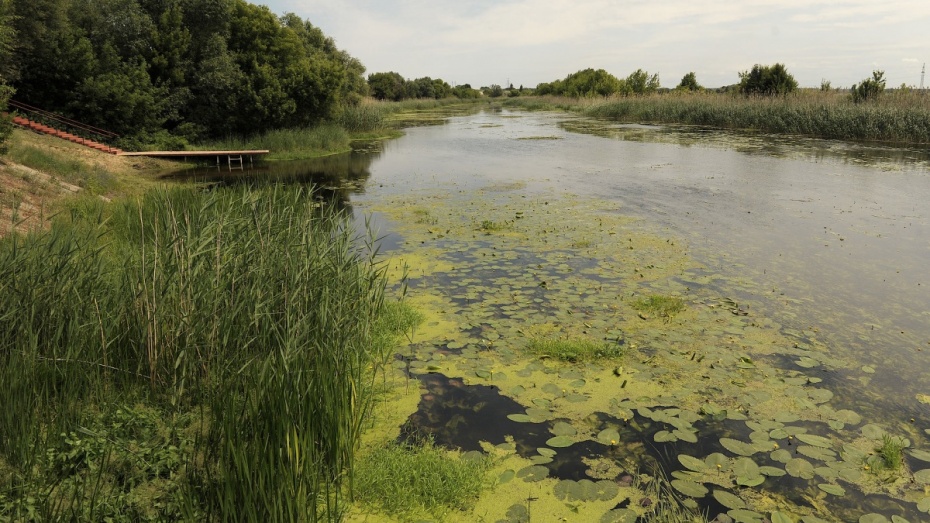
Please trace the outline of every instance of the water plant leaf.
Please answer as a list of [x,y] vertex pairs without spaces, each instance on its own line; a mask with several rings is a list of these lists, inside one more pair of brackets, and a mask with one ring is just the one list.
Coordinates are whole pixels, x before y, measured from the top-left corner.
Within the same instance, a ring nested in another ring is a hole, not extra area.
[[930,451],[923,450],[917,449],[913,449],[908,452],[911,456],[921,461],[930,462]]
[[689,469],[696,472],[701,472],[707,469],[704,461],[686,454],[679,454],[678,457],[679,462],[684,466]]
[[724,437],[720,438],[720,442],[723,447],[733,453],[742,456],[750,456],[759,451],[755,446],[739,440]]
[[919,483],[925,485],[930,484],[930,469],[925,469],[914,472],[914,480]]
[[547,440],[546,444],[551,447],[560,448],[568,447],[572,445],[574,441],[571,437],[565,436],[557,436]]
[[601,430],[596,437],[596,440],[601,443],[607,445],[612,445],[617,444],[620,440],[620,435],[617,430],[612,428]]
[[696,498],[702,498],[708,494],[708,489],[701,484],[691,481],[676,479],[671,481],[672,486],[681,493]]
[[786,475],[786,471],[782,469],[776,467],[768,466],[759,466],[759,472],[763,475],[770,477],[781,477]]
[[761,475],[756,476],[737,476],[736,483],[741,486],[754,487],[760,485],[765,482],[765,477]]
[[491,378],[491,372],[487,370],[481,369],[477,370],[475,370],[474,373],[478,378],[486,379],[486,380]]
[[615,498],[619,493],[620,489],[616,482],[608,480],[604,480],[596,482],[595,487],[596,499],[603,501],[609,501]]
[[844,409],[835,412],[833,416],[834,419],[841,422],[845,424],[854,425],[858,425],[862,420],[861,416],[857,413],[851,410]]
[[799,434],[794,436],[799,440],[810,445],[814,446],[828,449],[832,447],[832,442],[827,438],[820,436],[809,434]]
[[917,507],[919,511],[924,512],[930,512],[930,497],[924,497],[917,503]]
[[653,437],[656,442],[662,443],[673,442],[678,440],[677,436],[670,432],[665,430],[663,430],[655,433]]
[[826,493],[838,496],[844,496],[846,493],[845,489],[838,485],[827,483],[818,484],[818,488]]
[[544,447],[540,447],[542,448],[537,448],[537,453],[542,456],[549,457],[549,458],[554,457],[557,453],[556,451],[550,448]]
[[747,457],[742,457],[735,460],[732,469],[734,474],[738,477],[754,478],[760,475],[759,466],[751,459]]
[[880,514],[873,513],[863,515],[859,518],[858,523],[889,523],[889,520],[884,516]]
[[746,503],[739,497],[727,491],[716,489],[713,492],[713,497],[726,508],[731,509],[746,509]]
[[785,467],[788,474],[794,477],[799,477],[805,479],[812,479],[814,476],[814,467],[807,460],[800,458],[793,458],[787,462]]
[[556,436],[572,436],[576,435],[577,431],[571,424],[561,421],[554,424],[550,430],[551,433]]
[[773,511],[770,516],[771,523],[795,523],[793,518],[786,514],[782,512],[778,511]]
[[823,448],[805,445],[802,445],[797,448],[798,453],[810,458],[825,461],[830,461],[835,459],[836,453],[831,450]]
[[787,431],[783,428],[777,428],[779,429],[774,429],[769,433],[769,437],[773,439],[786,439],[789,435]]
[[713,470],[729,470],[729,460],[723,453],[716,452],[707,456],[704,461],[708,469]]
[[728,517],[729,516],[738,523],[761,523],[764,516],[762,514],[746,509],[732,509],[727,512]]
[[534,482],[543,480],[549,475],[549,468],[539,465],[532,465],[527,467],[526,467],[517,472],[517,477],[529,482]]
[[640,515],[631,509],[624,508],[622,509],[617,509],[609,511],[600,518],[600,523],[634,523]]
[[808,394],[812,401],[819,404],[824,403],[832,399],[834,395],[833,392],[827,389],[813,389],[808,392]]
[[514,422],[523,423],[531,422],[532,418],[528,415],[524,414],[510,414],[506,417]]
[[892,515],[891,519],[892,523],[910,523],[909,520],[897,515]]
[[515,477],[516,473],[513,469],[509,469],[500,474],[498,479],[498,483],[502,484],[510,482]]
[[880,426],[876,424],[867,424],[860,429],[862,434],[867,438],[877,440],[881,440],[882,436],[886,434],[886,431]]

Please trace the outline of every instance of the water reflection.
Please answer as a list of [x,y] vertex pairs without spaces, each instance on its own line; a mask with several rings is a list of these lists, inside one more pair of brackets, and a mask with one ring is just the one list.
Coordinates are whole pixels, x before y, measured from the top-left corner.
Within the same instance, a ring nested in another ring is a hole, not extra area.
[[304,160],[261,162],[238,169],[230,169],[226,166],[200,167],[170,173],[162,178],[226,186],[242,185],[289,184],[313,186],[318,190],[319,197],[335,204],[341,209],[351,211],[351,195],[364,193],[366,183],[371,176],[371,165],[381,154],[380,150],[369,147],[359,146],[351,152]]

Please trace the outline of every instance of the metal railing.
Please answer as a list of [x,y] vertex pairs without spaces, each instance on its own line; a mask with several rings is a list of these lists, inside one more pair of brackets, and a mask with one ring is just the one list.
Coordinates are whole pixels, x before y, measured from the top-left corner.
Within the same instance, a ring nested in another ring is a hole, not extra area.
[[33,121],[76,136],[83,139],[93,141],[112,146],[112,142],[119,138],[118,134],[82,123],[48,111],[13,100],[8,100],[8,106],[14,112]]

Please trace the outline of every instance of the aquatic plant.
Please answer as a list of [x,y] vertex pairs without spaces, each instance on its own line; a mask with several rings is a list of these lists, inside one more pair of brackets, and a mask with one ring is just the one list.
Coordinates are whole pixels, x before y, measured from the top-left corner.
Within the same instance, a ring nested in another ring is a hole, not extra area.
[[587,339],[568,339],[534,338],[529,341],[528,351],[542,358],[551,358],[570,363],[608,359],[621,360],[625,353],[624,346],[616,342],[598,342]]
[[881,443],[874,450],[874,454],[866,458],[866,465],[869,471],[875,474],[898,471],[903,464],[903,451],[906,446],[905,441],[900,438],[891,436],[883,433]]
[[[387,360],[401,332],[420,318],[404,306],[384,306],[384,271],[342,213],[318,203],[306,190],[277,187],[260,190],[241,188],[200,192],[190,188],[154,191],[137,200],[85,208],[60,216],[50,231],[0,240],[0,399],[0,456],[5,477],[0,478],[0,519],[20,519],[34,513],[39,520],[147,519],[132,499],[158,500],[156,520],[316,520],[337,518],[352,482],[354,458],[362,428],[372,406],[376,372]],[[139,431],[149,425],[146,442],[165,446],[125,460],[123,448],[140,449]],[[120,418],[131,397],[146,405]]]
[[651,295],[650,296],[638,298],[630,304],[636,310],[640,311],[645,315],[652,315],[664,318],[668,320],[685,309],[683,299],[673,296]]
[[427,439],[420,445],[406,445],[390,443],[375,449],[359,460],[356,479],[356,489],[358,501],[391,515],[409,517],[428,515],[433,518],[444,519],[470,507],[484,489],[490,486],[486,475],[492,463],[489,457],[476,453],[464,455],[437,447]]

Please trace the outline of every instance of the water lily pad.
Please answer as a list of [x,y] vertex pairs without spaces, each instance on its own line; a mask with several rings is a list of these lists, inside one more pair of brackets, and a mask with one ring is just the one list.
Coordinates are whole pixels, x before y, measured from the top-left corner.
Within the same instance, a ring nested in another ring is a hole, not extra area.
[[750,456],[759,451],[755,446],[745,442],[725,437],[720,439],[721,445],[732,453],[742,456]]
[[826,483],[818,484],[818,488],[826,493],[831,494],[837,496],[844,496],[846,493],[845,489],[838,485]]
[[917,503],[917,507],[919,511],[924,512],[930,512],[930,497],[924,497]]
[[532,418],[528,415],[524,414],[510,414],[506,417],[514,422],[523,423],[531,422]]
[[733,473],[738,477],[743,476],[753,478],[760,475],[759,466],[751,458],[743,457],[736,460],[735,461],[732,468]]
[[769,437],[773,439],[786,439],[789,435],[787,431],[783,428],[774,429],[768,433]]
[[794,519],[788,515],[782,512],[778,511],[773,511],[770,516],[771,523],[794,523]]
[[807,392],[812,401],[819,404],[824,403],[832,399],[834,395],[832,391],[825,389],[814,389]]
[[887,433],[882,427],[876,424],[869,424],[861,427],[861,433],[867,438],[872,439],[879,440]]
[[774,417],[774,420],[783,423],[792,423],[800,419],[798,415],[790,412],[785,411],[777,413]]
[[551,406],[552,402],[551,400],[544,398],[537,398],[533,399],[532,403],[538,407],[542,408],[547,409]]
[[574,442],[573,438],[566,436],[557,436],[547,440],[546,444],[551,447],[558,448],[562,448],[571,446]]
[[814,476],[814,467],[807,460],[800,458],[794,458],[786,463],[786,470],[788,474],[794,477],[799,477],[805,479],[812,479]]
[[607,445],[614,445],[620,442],[620,435],[617,430],[612,428],[601,430],[596,437],[596,440],[601,443]]
[[557,453],[556,451],[550,448],[544,447],[540,447],[542,448],[537,448],[537,452],[539,455],[551,458],[555,456]]
[[762,514],[746,509],[735,509],[727,511],[727,515],[729,516],[738,523],[761,523],[764,516]]
[[918,471],[914,473],[914,480],[919,483],[925,485],[930,484],[930,469],[924,469]]
[[783,449],[779,449],[774,451],[770,454],[770,458],[774,461],[782,463],[786,463],[793,458],[792,454],[787,450]]
[[726,508],[731,509],[746,509],[746,503],[739,497],[727,491],[716,489],[713,492],[713,497]]
[[543,480],[549,475],[549,468],[539,465],[533,465],[524,468],[517,472],[517,477],[529,482],[534,482]]
[[477,377],[484,379],[490,379],[491,377],[491,372],[487,370],[481,369],[477,370],[475,370],[474,373]]
[[498,483],[502,484],[510,482],[514,478],[516,474],[514,470],[509,469],[500,474],[498,479]]
[[679,440],[691,443],[697,443],[698,439],[696,431],[692,430],[677,429],[672,431],[672,435],[676,437]]
[[596,499],[603,501],[609,501],[615,498],[619,493],[619,487],[616,482],[608,480],[603,480],[595,483],[595,491]]
[[679,462],[684,466],[689,469],[696,472],[701,472],[707,469],[704,461],[686,454],[679,454],[678,457]]
[[559,421],[554,424],[550,430],[551,433],[556,436],[572,436],[576,435],[577,431],[571,424],[565,422]]
[[807,457],[823,461],[830,461],[835,459],[836,453],[831,450],[823,448],[805,445],[802,445],[797,448],[798,453]]
[[916,399],[920,402],[926,404],[930,404],[930,395],[924,394],[916,394]]
[[832,446],[832,441],[824,437],[810,434],[799,434],[795,436],[798,440],[813,446],[830,449]]
[[672,442],[679,440],[674,434],[668,431],[662,430],[664,431],[659,431],[655,433],[653,437],[654,441],[661,443]]
[[565,396],[566,401],[573,403],[579,403],[584,402],[589,400],[589,398],[582,394],[572,393]]
[[780,468],[769,466],[760,466],[759,469],[760,474],[770,477],[781,477],[786,475],[786,471]]
[[861,370],[865,373],[870,374],[874,374],[876,371],[874,367],[867,365],[861,367]]
[[697,498],[701,498],[707,495],[709,489],[698,483],[690,481],[675,479],[671,483],[674,488],[685,495]]
[[854,425],[858,425],[862,420],[861,416],[857,413],[850,410],[844,409],[835,412],[833,416],[834,419],[841,422],[845,424]]
[[862,516],[859,518],[858,523],[890,523],[888,519],[884,516],[880,514],[875,513],[871,513]]
[[600,518],[600,523],[633,523],[638,519],[639,514],[633,510],[624,508],[625,509],[617,509],[609,511]]
[[892,523],[910,523],[909,520],[897,515],[892,515],[891,519]]
[[930,451],[915,449],[909,451],[909,454],[913,457],[921,461],[930,462]]
[[713,470],[729,470],[729,459],[723,453],[716,452],[707,456],[704,460],[704,462],[708,469]]

